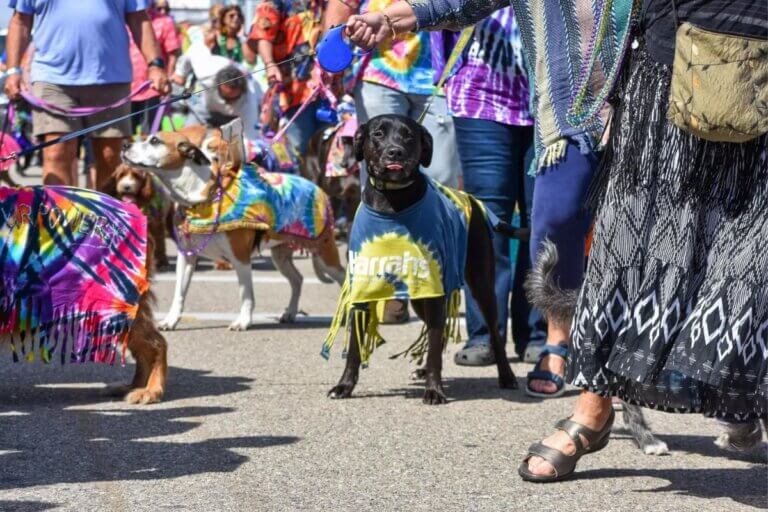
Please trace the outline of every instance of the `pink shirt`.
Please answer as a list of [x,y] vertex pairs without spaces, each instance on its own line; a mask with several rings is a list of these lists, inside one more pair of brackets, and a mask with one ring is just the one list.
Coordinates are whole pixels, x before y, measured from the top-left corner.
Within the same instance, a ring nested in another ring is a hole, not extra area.
[[[167,62],[168,56],[181,48],[181,39],[174,23],[173,18],[169,16],[151,12],[150,15],[154,33],[161,50],[161,57]],[[130,54],[133,73],[132,90],[134,90],[148,79],[148,70],[147,63],[139,49],[131,36],[130,47]],[[143,101],[157,96],[160,94],[152,89],[148,90],[134,97],[133,101]]]

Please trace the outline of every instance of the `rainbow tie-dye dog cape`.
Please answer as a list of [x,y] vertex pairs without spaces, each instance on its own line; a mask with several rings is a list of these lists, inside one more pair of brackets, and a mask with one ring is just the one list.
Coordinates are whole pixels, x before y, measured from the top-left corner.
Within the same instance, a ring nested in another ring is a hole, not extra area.
[[[359,341],[362,363],[366,365],[372,352],[383,340],[378,332],[378,325],[385,301],[395,299],[419,299],[446,297],[448,309],[445,340],[460,341],[458,322],[461,289],[464,283],[464,272],[467,250],[469,221],[472,209],[471,199],[468,194],[442,186],[429,179],[427,191],[420,201],[397,214],[381,214],[362,203],[355,217],[349,244],[349,266],[334,320],[320,355],[327,358],[340,328],[352,312],[351,329],[355,329]],[[420,360],[426,347],[426,328],[415,343],[405,352]],[[349,329],[345,341],[345,352],[349,342]]]
[[245,165],[226,187],[220,207],[218,202],[205,203],[184,210],[187,218],[186,229],[189,233],[210,233],[214,227],[217,210],[221,207],[221,211],[217,231],[226,231],[243,228],[267,231],[270,237],[292,241],[303,247],[310,246],[323,236],[332,232],[333,215],[329,198],[319,187],[300,176],[280,173],[262,172],[252,165]]
[[127,333],[136,315],[140,298],[148,287],[146,261],[146,218],[136,207],[99,193],[68,187],[31,187],[27,188],[0,188],[0,340],[10,338],[15,362],[21,357],[33,361],[36,353],[47,363],[58,353],[62,363],[88,360],[113,363],[118,348],[125,349]]

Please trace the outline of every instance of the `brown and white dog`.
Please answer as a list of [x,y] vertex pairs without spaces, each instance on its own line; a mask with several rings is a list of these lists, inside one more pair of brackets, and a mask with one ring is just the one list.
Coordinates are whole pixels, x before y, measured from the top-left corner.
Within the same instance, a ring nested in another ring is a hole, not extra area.
[[120,164],[105,187],[105,192],[124,201],[136,204],[147,216],[148,224],[148,232],[154,241],[154,262],[157,268],[167,267],[169,263],[166,251],[165,239],[172,233],[173,211],[173,204],[167,192],[161,187],[155,187],[151,174],[140,169],[124,164]]
[[[175,132],[161,132],[143,141],[125,143],[121,156],[125,163],[154,174],[167,189],[173,201],[182,209],[213,201],[217,180],[225,187],[236,178],[242,162],[241,149],[223,139],[221,129],[209,129],[200,125],[187,127]],[[214,233],[200,254],[212,259],[224,259],[233,265],[238,279],[241,304],[239,315],[229,327],[230,330],[245,330],[251,325],[254,305],[254,295],[251,271],[251,256],[258,248],[265,234],[275,266],[291,285],[291,295],[289,303],[280,319],[282,323],[293,322],[297,314],[303,278],[293,262],[293,245],[278,239],[271,233],[244,228]],[[313,266],[321,281],[343,283],[345,270],[341,262],[331,229],[314,243]],[[159,326],[163,329],[174,329],[180,319],[183,310],[184,300],[190,284],[197,256],[187,256],[180,251],[177,258],[175,294],[169,313]],[[190,246],[200,247],[208,235],[190,234]]]

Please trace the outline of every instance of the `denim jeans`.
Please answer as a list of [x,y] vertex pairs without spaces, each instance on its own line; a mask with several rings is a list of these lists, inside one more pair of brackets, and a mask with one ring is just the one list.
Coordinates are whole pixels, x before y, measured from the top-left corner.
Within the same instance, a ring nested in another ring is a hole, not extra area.
[[[317,119],[316,113],[321,103],[319,100],[308,105],[306,109],[300,114],[286,132],[286,137],[297,150],[299,154],[303,159],[309,139],[318,131],[329,126],[327,123],[322,122]],[[299,107],[295,107],[288,110],[285,115],[286,119],[290,120],[295,114]]]
[[[423,124],[433,137],[433,155],[431,165],[423,169],[425,173],[441,184],[452,187],[457,187],[461,169],[456,144],[453,121],[447,112],[447,104],[444,97],[435,96]],[[429,99],[429,95],[404,93],[388,87],[368,82],[361,82],[356,86],[354,94],[357,115],[360,125],[372,118],[384,114],[396,114],[418,119]],[[365,183],[365,177],[363,173],[361,182]]]
[[[487,208],[504,221],[511,223],[517,208],[521,227],[528,227],[534,180],[526,173],[533,156],[533,128],[507,125],[489,120],[454,118],[457,144],[462,167],[465,190],[484,202]],[[496,256],[495,281],[494,286],[499,317],[499,333],[505,344],[507,339],[507,323],[511,312],[513,336],[516,351],[521,357],[526,347],[542,316],[531,309],[523,290],[525,275],[530,267],[529,250],[525,242],[519,244],[514,269],[510,259],[510,242],[505,236],[493,236],[493,243]],[[477,305],[465,287],[467,329],[469,336],[468,346],[490,343],[488,329]],[[544,335],[539,325],[539,335]]]
[[585,268],[585,241],[592,222],[591,214],[585,209],[585,201],[588,190],[599,161],[598,157],[595,153],[582,154],[576,144],[569,143],[565,158],[555,165],[542,169],[536,177],[533,201],[531,242],[531,258],[534,262],[545,238],[551,240],[558,249],[559,259],[555,269],[555,281],[562,288],[571,290],[580,288]]

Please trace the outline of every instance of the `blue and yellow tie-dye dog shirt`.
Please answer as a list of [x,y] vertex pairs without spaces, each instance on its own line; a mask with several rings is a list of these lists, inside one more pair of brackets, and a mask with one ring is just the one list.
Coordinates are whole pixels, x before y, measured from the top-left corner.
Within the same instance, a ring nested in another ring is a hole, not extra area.
[[[472,208],[470,196],[463,192],[446,188],[429,179],[426,194],[417,203],[398,213],[388,214],[377,212],[362,203],[355,217],[350,237],[347,274],[333,323],[323,348],[322,355],[326,358],[342,324],[353,313],[350,329],[355,329],[359,341],[362,361],[366,364],[374,348],[383,342],[377,328],[386,300],[399,299],[408,300],[447,297],[447,321],[445,339],[459,340],[458,318],[460,301],[460,291],[464,283],[464,271],[467,254],[468,228]],[[420,359],[426,347],[426,329],[416,342],[406,352]],[[349,341],[349,328],[345,341],[345,352]]]

